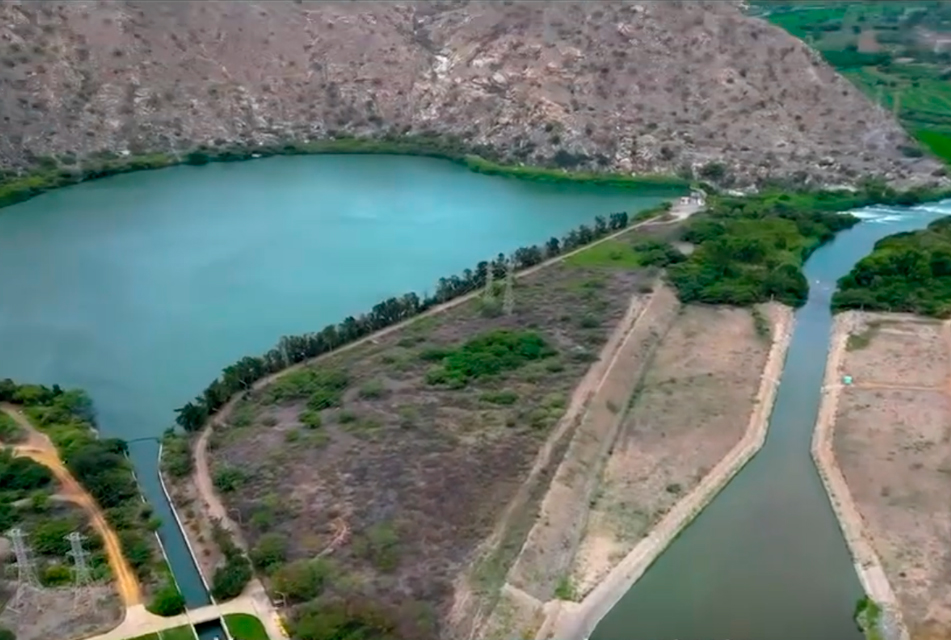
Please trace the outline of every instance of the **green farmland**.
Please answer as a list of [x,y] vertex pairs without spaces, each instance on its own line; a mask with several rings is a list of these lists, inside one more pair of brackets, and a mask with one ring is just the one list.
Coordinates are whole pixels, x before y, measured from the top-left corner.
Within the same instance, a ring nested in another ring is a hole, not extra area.
[[[884,1],[774,2],[753,0],[750,12],[762,17],[802,39],[820,52],[829,63],[847,77],[872,99],[896,114],[902,125],[930,151],[947,162],[951,162],[951,2],[890,0]],[[920,152],[910,148],[905,152],[912,157]]]

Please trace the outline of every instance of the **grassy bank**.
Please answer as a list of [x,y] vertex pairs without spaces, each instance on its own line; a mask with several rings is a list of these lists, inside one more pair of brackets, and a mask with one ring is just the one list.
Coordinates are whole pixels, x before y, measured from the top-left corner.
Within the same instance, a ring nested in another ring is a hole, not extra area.
[[687,259],[669,267],[668,274],[682,301],[744,306],[776,300],[794,307],[804,304],[808,295],[808,284],[802,272],[803,263],[817,248],[834,238],[835,234],[858,223],[858,218],[840,212],[877,204],[912,205],[949,196],[947,192],[923,190],[898,192],[877,183],[868,183],[859,191],[767,192],[749,197],[711,196],[705,213],[693,218],[684,230],[682,239],[695,245],[696,249]]
[[672,194],[685,192],[689,185],[688,181],[674,176],[654,175],[632,176],[623,174],[573,171],[563,169],[504,164],[491,159],[496,156],[491,149],[470,147],[453,137],[417,136],[376,138],[339,138],[274,145],[217,147],[198,147],[184,154],[158,153],[135,156],[120,156],[112,154],[100,154],[80,161],[74,157],[42,158],[36,169],[25,175],[0,171],[0,207],[19,203],[50,190],[95,179],[137,171],[162,168],[180,164],[201,165],[213,162],[233,162],[282,155],[353,154],[403,155],[439,158],[458,163],[476,173],[539,182],[585,184],[618,188],[669,190]]
[[907,312],[942,318],[951,317],[951,218],[942,218],[931,223],[926,229],[895,234],[879,240],[870,254],[859,261],[849,273],[839,280],[837,290],[832,299],[833,310],[837,312],[849,309],[858,309],[868,311]]

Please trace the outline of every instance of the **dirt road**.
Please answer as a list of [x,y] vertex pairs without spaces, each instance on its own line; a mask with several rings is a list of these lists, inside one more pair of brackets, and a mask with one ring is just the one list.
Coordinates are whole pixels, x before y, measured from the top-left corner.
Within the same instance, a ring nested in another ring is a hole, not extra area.
[[104,547],[123,605],[127,608],[141,604],[143,600],[140,584],[131,566],[123,554],[118,536],[109,524],[98,505],[92,497],[77,481],[63,464],[54,446],[47,436],[38,431],[18,408],[8,404],[0,404],[0,410],[9,415],[27,434],[27,441],[13,446],[16,455],[26,456],[49,468],[61,485],[60,494],[68,500],[80,506],[89,516],[92,524],[103,540]]

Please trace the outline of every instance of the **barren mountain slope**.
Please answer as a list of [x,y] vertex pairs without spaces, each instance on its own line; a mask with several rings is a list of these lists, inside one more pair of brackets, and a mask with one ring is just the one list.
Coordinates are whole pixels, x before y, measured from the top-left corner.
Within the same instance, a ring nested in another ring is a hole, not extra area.
[[96,151],[183,151],[196,145],[300,140],[344,133],[366,134],[398,131],[455,133],[472,145],[487,145],[511,160],[639,171],[689,171],[711,162],[724,162],[742,183],[762,176],[793,176],[803,171],[828,184],[870,173],[926,178],[939,168],[933,161],[904,158],[899,147],[912,144],[898,126],[799,42],[781,30],[742,14],[734,2],[404,2],[214,2],[210,1],[0,2],[0,167],[27,167],[42,156],[84,155]]

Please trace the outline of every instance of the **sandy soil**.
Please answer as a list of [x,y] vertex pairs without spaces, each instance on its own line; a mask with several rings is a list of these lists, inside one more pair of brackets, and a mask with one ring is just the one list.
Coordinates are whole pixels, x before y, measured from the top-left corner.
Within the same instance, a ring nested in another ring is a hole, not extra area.
[[629,333],[615,357],[609,374],[595,393],[542,505],[538,519],[508,577],[508,582],[544,601],[552,598],[559,583],[568,573],[584,529],[588,508],[597,485],[597,473],[617,436],[623,413],[649,361],[654,348],[675,318],[679,305],[675,293],[660,287]]
[[854,377],[855,385],[840,387],[833,436],[834,454],[859,514],[865,533],[878,556],[912,639],[946,637],[951,630],[951,521],[948,489],[951,472],[951,405],[948,394],[950,363],[947,325],[901,316],[852,314],[858,326],[850,332],[864,339],[851,341],[852,349],[845,352],[841,370]]
[[746,310],[690,306],[678,317],[657,350],[602,474],[583,542],[574,565],[572,581],[579,597],[587,593],[634,547],[682,496],[686,494],[740,441],[746,430],[771,342],[756,333],[751,314]]
[[[107,631],[120,623],[123,616],[123,608],[114,588],[110,585],[90,587],[81,592],[70,589],[54,589],[30,590],[25,594],[19,613],[6,608],[0,617],[0,625],[15,631],[17,640],[61,640],[84,637]],[[16,588],[14,584],[7,584],[10,595]]]

